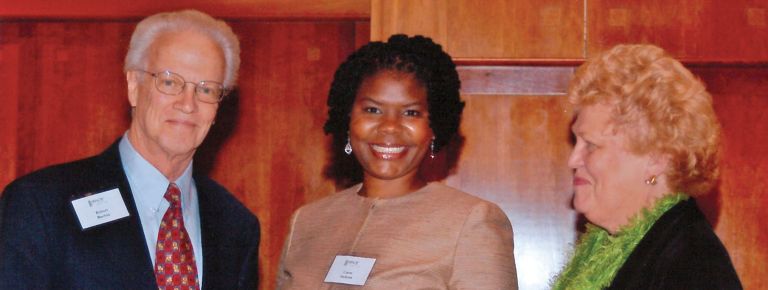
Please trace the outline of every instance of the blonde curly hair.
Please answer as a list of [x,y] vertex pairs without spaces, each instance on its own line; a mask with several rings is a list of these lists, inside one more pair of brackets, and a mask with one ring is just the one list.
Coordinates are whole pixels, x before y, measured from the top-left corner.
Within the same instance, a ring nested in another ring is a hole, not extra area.
[[720,126],[712,106],[712,100],[703,83],[681,64],[662,49],[652,45],[618,45],[591,58],[578,69],[568,89],[569,101],[576,109],[598,103],[607,104],[613,107],[613,120],[616,130],[620,130],[628,136],[629,150],[637,154],[657,154],[669,157],[670,165],[665,173],[670,189],[696,196],[710,192],[715,185],[719,175],[718,152],[720,140]]

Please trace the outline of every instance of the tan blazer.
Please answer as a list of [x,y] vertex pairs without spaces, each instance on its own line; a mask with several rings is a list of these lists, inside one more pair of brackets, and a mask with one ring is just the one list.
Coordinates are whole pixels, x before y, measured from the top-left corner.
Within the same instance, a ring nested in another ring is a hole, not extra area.
[[[299,289],[304,290],[327,289],[461,289],[483,290],[518,289],[513,252],[513,236],[511,224],[504,213],[494,204],[442,184],[434,182],[415,192],[392,199],[374,199],[362,197],[356,194],[361,184],[299,208],[293,215],[290,231],[284,246],[277,279],[277,289]],[[364,287],[323,282],[336,255],[351,255],[377,259]]]

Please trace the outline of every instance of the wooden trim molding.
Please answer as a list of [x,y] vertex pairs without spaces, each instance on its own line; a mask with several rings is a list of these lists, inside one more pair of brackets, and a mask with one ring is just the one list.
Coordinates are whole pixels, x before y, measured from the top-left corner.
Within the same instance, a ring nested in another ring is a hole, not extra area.
[[26,0],[24,1],[6,1],[0,7],[0,19],[83,19],[124,19],[144,17],[158,12],[185,9],[198,9],[216,17],[233,18],[299,18],[312,19],[316,18],[345,19],[370,19],[370,1],[352,0],[252,0],[213,1],[201,0],[168,0],[162,1],[144,0],[122,1],[72,0],[66,1]]
[[473,95],[523,95],[530,96],[565,95],[568,84],[575,70],[576,66],[465,66],[459,65],[457,69],[462,83],[461,93]]
[[[583,63],[584,59],[467,59],[457,58],[455,61],[462,84],[461,93],[473,95],[511,95],[536,96],[565,95],[569,82],[579,65]],[[687,60],[683,59],[682,63],[691,70],[704,69],[724,69],[728,68],[745,69],[768,69],[768,62],[738,62]]]

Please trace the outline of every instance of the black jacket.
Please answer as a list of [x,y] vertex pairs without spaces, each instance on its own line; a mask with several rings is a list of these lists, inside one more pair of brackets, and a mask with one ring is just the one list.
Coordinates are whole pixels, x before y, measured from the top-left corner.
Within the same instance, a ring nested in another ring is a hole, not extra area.
[[[118,146],[116,142],[102,154],[87,159],[50,167],[34,172],[11,183],[4,191],[0,201],[2,217],[0,227],[0,289],[157,289],[153,268],[129,184],[121,163]],[[260,232],[257,218],[225,189],[207,177],[193,176],[198,193],[203,253],[203,289],[255,289],[258,281],[258,251]],[[87,193],[101,192],[115,187],[119,189],[131,217],[82,231],[70,203],[71,198]]]
[[651,228],[633,251],[617,274],[609,289],[742,289],[738,276],[733,267],[728,253],[697,206],[693,198],[680,203],[666,212]]

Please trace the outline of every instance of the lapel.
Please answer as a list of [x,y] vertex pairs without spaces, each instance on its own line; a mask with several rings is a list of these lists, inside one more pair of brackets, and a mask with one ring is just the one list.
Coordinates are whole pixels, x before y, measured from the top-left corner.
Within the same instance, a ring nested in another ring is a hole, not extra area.
[[202,289],[254,289],[258,282],[258,242],[259,236],[258,221],[245,209],[224,189],[212,180],[204,176],[193,176],[198,193],[198,198],[200,213],[203,254],[203,280]]
[[221,230],[225,228],[221,223],[221,218],[219,218],[220,211],[217,207],[217,201],[212,199],[218,192],[210,186],[207,178],[199,176],[194,176],[195,184],[197,188],[201,227],[201,238],[203,250],[203,284],[200,289],[210,289],[210,285],[220,285],[217,281],[220,267],[219,262],[221,258],[217,256],[219,245],[219,238],[224,238],[226,233]]
[[116,279],[136,289],[157,289],[152,263],[147,249],[146,242],[131,189],[121,163],[118,146],[119,140],[114,143],[104,152],[95,158],[93,184],[89,187],[95,192],[118,187],[130,216],[122,220],[96,228],[87,230],[82,234],[89,235],[91,240],[95,242],[94,247],[104,250],[106,262],[101,265],[112,265],[114,270],[111,274],[120,273]]
[[[669,259],[675,259],[676,257],[664,255],[674,243],[680,243],[680,237],[688,235],[691,228],[688,226],[694,223],[697,210],[693,197],[687,200],[682,201],[670,209],[659,218],[640,241],[617,273],[612,283],[608,289],[641,289],[650,287],[656,276],[652,274],[662,270],[658,267],[672,263]],[[675,246],[688,246],[681,244]]]

